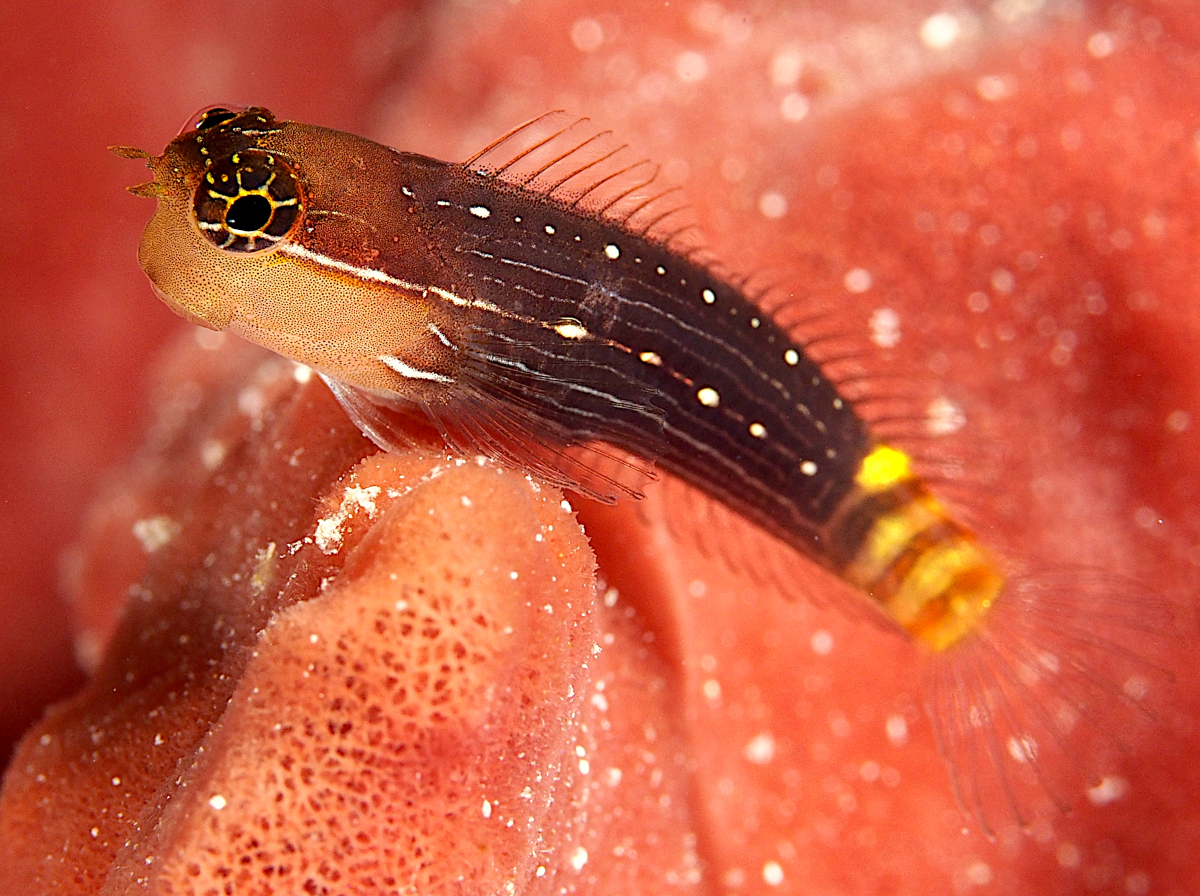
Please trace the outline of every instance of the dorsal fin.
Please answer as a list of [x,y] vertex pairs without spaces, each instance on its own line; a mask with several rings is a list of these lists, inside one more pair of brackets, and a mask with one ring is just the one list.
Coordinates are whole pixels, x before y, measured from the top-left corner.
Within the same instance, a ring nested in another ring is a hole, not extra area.
[[699,251],[703,245],[690,208],[683,199],[679,188],[662,184],[659,165],[637,157],[627,144],[620,142],[610,130],[597,130],[591,121],[559,110],[549,112],[510,131],[461,164],[467,169],[605,221],[612,222],[641,237],[657,242],[685,255]]

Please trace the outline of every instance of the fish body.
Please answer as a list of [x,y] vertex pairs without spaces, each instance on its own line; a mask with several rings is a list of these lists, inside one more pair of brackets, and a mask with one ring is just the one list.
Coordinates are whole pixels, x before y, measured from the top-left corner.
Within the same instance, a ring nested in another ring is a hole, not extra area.
[[[138,256],[163,301],[192,322],[237,334],[317,370],[364,432],[387,450],[405,447],[404,420],[423,414],[460,451],[481,452],[604,501],[637,490],[599,461],[610,451],[662,467],[798,553],[840,576],[935,658],[930,713],[960,798],[987,828],[994,804],[1020,812],[1018,777],[1046,790],[1031,744],[1061,739],[1045,701],[1059,701],[1083,716],[1121,684],[1086,674],[1094,655],[1109,656],[1107,635],[1094,629],[1051,633],[1045,644],[1031,622],[1042,607],[1109,608],[1099,587],[1046,587],[1013,579],[970,530],[956,521],[915,473],[907,453],[874,439],[868,425],[790,331],[664,225],[673,211],[651,187],[654,178],[594,137],[578,137],[574,125],[518,130],[464,164],[395,151],[358,136],[277,119],[265,109],[210,110],[159,155],[122,151],[148,160],[156,180],[133,190],[159,200]],[[1045,646],[1072,659],[1048,672]]]

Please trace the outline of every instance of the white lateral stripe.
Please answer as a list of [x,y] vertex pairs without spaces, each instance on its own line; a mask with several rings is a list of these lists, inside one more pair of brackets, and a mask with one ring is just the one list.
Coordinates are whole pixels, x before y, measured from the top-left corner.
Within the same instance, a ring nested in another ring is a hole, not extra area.
[[396,278],[376,269],[361,267],[314,252],[292,241],[281,248],[280,252],[354,276],[362,280],[395,287],[410,292],[424,294],[431,293],[458,306],[475,308],[506,316],[513,316],[492,303],[480,300],[468,300],[440,287],[418,284]]
[[428,322],[427,327],[443,344],[444,345],[454,351],[458,350],[457,346],[452,343],[440,330],[434,322]]
[[455,380],[447,376],[413,367],[396,357],[383,355],[378,357],[378,360],[391,369],[406,378],[430,381],[446,384],[453,384]]

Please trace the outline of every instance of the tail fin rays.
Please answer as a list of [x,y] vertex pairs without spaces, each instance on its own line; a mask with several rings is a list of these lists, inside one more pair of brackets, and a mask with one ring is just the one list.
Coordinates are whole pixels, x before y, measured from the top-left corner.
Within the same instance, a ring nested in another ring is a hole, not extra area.
[[990,837],[1009,822],[1025,826],[1042,814],[1047,801],[1066,813],[1084,792],[1113,770],[1114,753],[1128,753],[1144,728],[1161,720],[1155,707],[1169,691],[1174,676],[1155,661],[1172,626],[1172,605],[1137,585],[1100,571],[1073,570],[1013,580],[977,631],[945,651],[930,656],[926,680],[926,708],[959,805]]

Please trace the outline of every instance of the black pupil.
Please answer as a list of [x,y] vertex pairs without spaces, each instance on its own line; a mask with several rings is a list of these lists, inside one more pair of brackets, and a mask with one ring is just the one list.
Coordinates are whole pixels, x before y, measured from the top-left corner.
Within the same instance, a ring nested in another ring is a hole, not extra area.
[[229,208],[226,214],[226,224],[232,230],[244,233],[255,233],[263,230],[270,220],[272,209],[271,204],[264,196],[255,194],[242,196],[235,200]]

